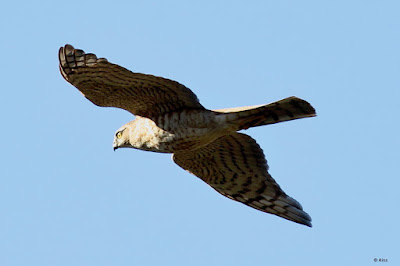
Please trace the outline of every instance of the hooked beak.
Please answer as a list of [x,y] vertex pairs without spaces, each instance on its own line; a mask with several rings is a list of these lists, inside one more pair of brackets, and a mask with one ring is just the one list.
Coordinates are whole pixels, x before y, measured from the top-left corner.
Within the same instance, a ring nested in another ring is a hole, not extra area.
[[113,149],[114,151],[118,149],[119,148],[117,143],[115,140],[113,143]]

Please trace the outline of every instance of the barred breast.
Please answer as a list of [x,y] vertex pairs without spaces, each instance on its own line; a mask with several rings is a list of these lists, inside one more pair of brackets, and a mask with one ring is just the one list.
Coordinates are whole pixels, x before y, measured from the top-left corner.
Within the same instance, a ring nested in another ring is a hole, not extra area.
[[213,111],[197,110],[185,110],[181,112],[168,113],[158,117],[150,119],[144,117],[136,116],[136,119],[128,124],[131,129],[130,136],[130,142],[132,146],[138,149],[149,151],[167,153],[172,153],[184,150],[193,150],[204,146],[221,136],[227,134],[226,129],[222,124],[216,122],[215,115]]

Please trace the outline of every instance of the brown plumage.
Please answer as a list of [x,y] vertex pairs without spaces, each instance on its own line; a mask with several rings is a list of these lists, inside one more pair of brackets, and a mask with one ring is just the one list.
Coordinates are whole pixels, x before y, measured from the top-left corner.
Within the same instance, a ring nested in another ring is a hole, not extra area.
[[298,202],[286,194],[269,174],[267,163],[261,148],[250,136],[235,132],[243,129],[302,118],[315,116],[315,109],[307,102],[295,97],[291,97],[266,105],[210,110],[203,107],[194,93],[183,85],[171,80],[155,76],[132,72],[120,66],[110,63],[104,58],[98,58],[93,54],[88,54],[67,44],[59,50],[60,71],[64,79],[80,90],[85,97],[98,106],[123,108],[135,115],[136,119],[122,126],[116,133],[114,140],[114,149],[126,147],[156,152],[173,153],[173,161],[184,169],[197,176],[223,195],[259,210],[270,213],[301,224],[311,226],[311,219]]

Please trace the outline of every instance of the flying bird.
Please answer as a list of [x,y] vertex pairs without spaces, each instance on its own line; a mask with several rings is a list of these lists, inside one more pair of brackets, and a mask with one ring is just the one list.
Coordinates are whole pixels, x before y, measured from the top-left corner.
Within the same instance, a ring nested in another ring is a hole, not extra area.
[[206,109],[191,90],[178,82],[157,76],[131,72],[127,69],[79,49],[67,44],[59,49],[59,68],[64,79],[75,87],[90,101],[96,105],[104,107],[115,107],[124,109],[135,115],[135,120],[127,123],[116,131],[113,143],[114,150],[120,148],[132,148],[161,153],[172,153],[172,160],[182,168],[201,179],[222,195],[261,211],[279,216],[288,220],[311,227],[311,217],[304,211],[300,203],[286,194],[268,172],[268,165],[262,150],[253,138],[237,131],[249,128],[302,118],[316,116],[314,108],[307,102],[296,97],[291,97],[272,103],[263,105],[213,110]]

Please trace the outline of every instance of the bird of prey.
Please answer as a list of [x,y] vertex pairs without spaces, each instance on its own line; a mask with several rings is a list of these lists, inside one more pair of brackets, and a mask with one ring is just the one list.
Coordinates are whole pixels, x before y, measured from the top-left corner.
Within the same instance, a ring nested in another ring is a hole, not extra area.
[[311,218],[297,201],[286,194],[268,172],[268,165],[262,150],[253,138],[237,131],[254,127],[302,118],[316,116],[314,108],[307,102],[296,97],[291,97],[272,103],[263,105],[213,110],[206,109],[190,89],[175,81],[156,76],[132,72],[118,65],[109,62],[104,58],[99,58],[94,54],[85,52],[70,45],[59,48],[59,68],[64,79],[75,87],[89,100],[96,105],[104,107],[115,107],[124,109],[135,115],[135,120],[127,123],[116,131],[113,144],[114,150],[120,148],[131,148],[162,153],[172,153],[173,162],[201,179],[224,196],[247,205],[258,210],[276,215],[291,221],[311,227]]

